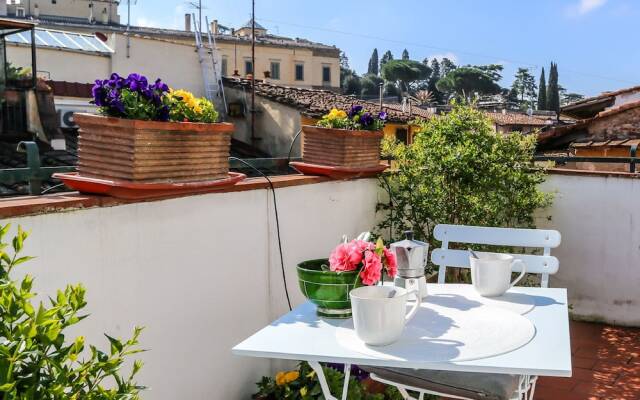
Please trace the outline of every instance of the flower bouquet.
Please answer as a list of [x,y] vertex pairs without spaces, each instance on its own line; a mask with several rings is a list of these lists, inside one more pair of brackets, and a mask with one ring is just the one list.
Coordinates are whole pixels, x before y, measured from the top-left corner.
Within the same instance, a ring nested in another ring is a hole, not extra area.
[[354,288],[364,285],[374,285],[383,279],[384,274],[390,277],[395,277],[397,270],[397,263],[394,254],[385,247],[381,238],[375,243],[364,240],[365,234],[351,241],[344,241],[332,251],[329,258],[304,261],[297,266],[299,286],[303,294],[317,306],[317,312],[319,316],[331,318],[351,318],[351,304],[348,293]]
[[[375,174],[384,170],[380,163],[380,145],[387,116],[386,112],[373,112],[360,105],[353,105],[349,111],[333,109],[319,120],[316,126],[303,125],[303,138],[302,163],[291,163],[294,167],[304,173],[313,173],[326,175],[334,177],[342,177],[329,172],[343,172],[347,178],[361,175],[366,173]],[[308,166],[320,166],[325,167],[313,169]]]
[[197,98],[187,91],[170,89],[160,78],[151,83],[145,76],[136,73],[123,77],[113,73],[109,79],[97,80],[92,90],[94,101],[102,115],[77,114],[73,117],[79,126],[78,172],[83,176],[120,180],[137,183],[155,183],[198,182],[224,179],[230,177],[228,160],[233,124],[217,123],[218,115],[212,103],[204,98]]

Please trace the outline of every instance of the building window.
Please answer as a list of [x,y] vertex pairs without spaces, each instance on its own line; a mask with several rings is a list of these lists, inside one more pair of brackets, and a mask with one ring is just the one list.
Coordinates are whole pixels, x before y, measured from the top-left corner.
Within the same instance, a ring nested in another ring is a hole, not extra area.
[[253,74],[253,65],[251,60],[245,60],[245,75],[248,75]]
[[223,76],[227,76],[228,74],[227,70],[228,66],[228,62],[227,58],[222,58],[221,61],[221,75]]
[[298,81],[304,81],[304,65],[299,63],[295,65],[295,80]]
[[331,67],[326,65],[325,64],[322,68],[322,82],[325,83],[330,83],[331,81]]
[[397,140],[402,143],[406,145],[410,144],[409,143],[409,141],[408,130],[405,128],[398,128],[395,133],[396,139]]
[[25,8],[21,7],[17,7],[16,10],[16,16],[19,17],[25,17]]
[[275,80],[279,80],[280,78],[280,62],[276,61],[272,61],[270,65],[270,72],[271,78]]
[[52,4],[57,4],[57,0],[51,0]]

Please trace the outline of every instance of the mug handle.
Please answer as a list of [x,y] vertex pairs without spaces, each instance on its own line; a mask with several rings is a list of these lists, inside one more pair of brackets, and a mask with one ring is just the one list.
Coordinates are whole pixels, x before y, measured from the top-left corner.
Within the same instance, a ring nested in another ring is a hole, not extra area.
[[510,288],[512,288],[523,278],[526,273],[526,265],[522,260],[518,259],[515,259],[511,264],[511,268],[513,271],[513,266],[516,264],[520,263],[522,266],[522,270],[519,276],[510,284]]
[[415,294],[416,298],[415,304],[409,312],[405,317],[405,324],[412,320],[413,318],[416,314],[421,304],[422,298],[421,300],[419,290],[413,290],[409,292],[408,291],[408,296],[412,294]]

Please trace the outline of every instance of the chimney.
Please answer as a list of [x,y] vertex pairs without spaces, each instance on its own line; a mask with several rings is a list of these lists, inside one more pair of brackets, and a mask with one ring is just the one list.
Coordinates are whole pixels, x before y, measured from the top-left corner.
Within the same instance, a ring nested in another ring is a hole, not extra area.
[[189,13],[185,14],[185,31],[187,31],[187,32],[191,31],[191,14],[187,14]]
[[213,35],[215,35],[219,34],[218,20],[213,20],[211,23],[211,31]]

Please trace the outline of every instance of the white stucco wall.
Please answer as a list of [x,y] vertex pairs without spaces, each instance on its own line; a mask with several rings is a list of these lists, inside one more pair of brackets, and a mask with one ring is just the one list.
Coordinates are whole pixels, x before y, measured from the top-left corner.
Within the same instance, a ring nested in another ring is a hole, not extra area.
[[[256,107],[258,111],[255,115],[255,135],[260,139],[252,143],[251,136],[251,116],[249,112],[242,118],[233,118],[235,129],[233,137],[239,140],[253,145],[273,157],[287,157],[291,143],[301,126],[300,110],[264,98],[260,96],[255,96]],[[243,103],[246,95],[247,108],[251,107],[250,92],[244,94],[240,89],[225,87],[225,95],[228,103],[235,102]],[[292,157],[300,157],[300,137],[292,148]]]
[[[43,295],[52,295],[67,284],[81,282],[87,287],[90,317],[77,326],[73,333],[86,335],[89,342],[106,345],[102,332],[118,336],[128,336],[134,325],[147,326],[141,338],[143,347],[151,350],[140,357],[146,362],[138,381],[152,388],[143,398],[158,400],[172,399],[213,400],[246,399],[255,389],[255,382],[262,376],[271,372],[270,361],[232,356],[230,348],[287,311],[281,276],[271,192],[262,189],[244,192],[211,194],[169,200],[17,218],[9,221],[33,232],[26,244],[26,254],[38,256],[22,269],[34,275],[36,290]],[[377,189],[376,179],[297,186],[276,190],[287,278],[292,299],[295,305],[303,300],[297,285],[295,265],[302,260],[326,256],[344,232],[351,236],[371,228],[374,218]]]
[[[51,48],[37,47],[37,64],[38,76],[46,77],[52,80],[74,82],[89,83],[93,82],[97,79],[102,79],[110,75],[110,60],[109,56],[73,51],[68,51]],[[9,44],[7,47],[7,60],[15,65],[31,68],[31,48],[27,46],[18,46]]]
[[551,278],[551,286],[568,288],[569,301],[573,306],[573,313],[576,317],[618,324],[640,326],[640,209],[638,201],[640,197],[640,180],[621,177],[603,177],[580,175],[550,175],[543,187],[545,191],[557,192],[554,205],[543,214],[552,216],[549,222],[542,218],[540,225],[560,230],[562,237],[562,245],[551,252],[560,260],[560,271]]

